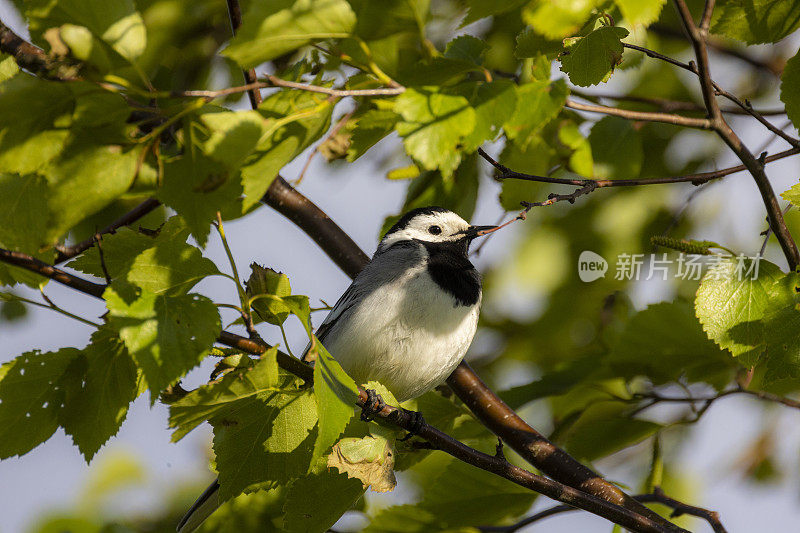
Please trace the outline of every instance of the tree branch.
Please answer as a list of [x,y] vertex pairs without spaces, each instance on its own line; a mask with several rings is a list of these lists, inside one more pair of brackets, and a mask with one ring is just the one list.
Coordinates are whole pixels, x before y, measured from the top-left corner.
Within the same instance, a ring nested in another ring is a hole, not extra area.
[[[617,101],[625,101],[641,103],[657,107],[663,112],[671,113],[678,111],[706,111],[705,107],[694,102],[673,100],[661,98],[640,96],[602,93],[590,93],[571,87],[569,92],[573,95],[591,101],[595,102],[600,99],[605,99]],[[754,112],[764,116],[778,115],[782,116],[786,115],[786,110],[782,108],[768,109],[757,109],[747,110],[737,105],[737,107],[732,107],[722,108],[722,113],[742,115],[750,115]]]
[[[725,121],[715,97],[717,88],[711,79],[706,42],[708,31],[707,27],[697,27],[686,4],[683,0],[674,0],[694,50],[697,61],[697,73],[699,77],[704,101],[715,131],[749,170],[755,181],[760,193],[770,220],[770,225],[781,246],[790,268],[794,270],[800,263],[800,253],[787,227],[776,197],[763,166],[744,145],[741,140]],[[713,12],[714,0],[706,0],[703,21]]]
[[[653,492],[649,494],[636,495],[633,498],[642,503],[658,503],[674,509],[670,517],[677,517],[683,515],[690,515],[706,520],[716,533],[727,533],[717,512],[698,507],[688,505],[667,496],[660,487],[655,487]],[[570,505],[558,505],[542,511],[508,526],[482,526],[477,528],[483,533],[513,533],[529,525],[548,517],[576,510]]]
[[132,224],[141,218],[148,214],[161,205],[159,201],[153,198],[149,198],[138,205],[130,211],[126,213],[90,238],[70,246],[55,246],[58,253],[55,260],[55,264],[60,264],[80,254],[95,245],[97,236],[116,232],[120,228]]
[[20,67],[33,73],[47,78],[65,81],[76,79],[75,67],[53,59],[46,54],[42,49],[24,40],[0,20],[0,51],[12,56]]
[[34,272],[67,286],[89,295],[101,298],[106,286],[92,282],[71,274],[54,266],[39,260],[27,254],[12,251],[0,248],[0,261],[12,265]]
[[401,95],[407,88],[403,87],[347,90],[338,89],[284,80],[272,75],[265,75],[266,81],[253,81],[241,86],[228,88],[214,91],[210,90],[193,90],[172,92],[169,96],[178,97],[200,97],[212,99],[237,93],[246,92],[251,93],[259,89],[281,87],[329,95],[335,97],[385,96]]
[[592,112],[621,117],[631,120],[636,120],[667,123],[681,126],[707,130],[712,129],[712,124],[710,120],[667,113],[657,113],[628,110],[600,105],[593,105],[580,103],[568,98],[564,106],[570,108],[583,111]]
[[[512,170],[496,161],[480,147],[477,153],[501,173],[496,179],[514,179],[583,187],[590,183],[594,183],[594,188],[621,187],[689,182],[696,185],[724,177],[748,169],[744,164],[714,171],[658,178],[622,179],[617,180],[603,179],[581,179],[557,178],[528,174]],[[764,163],[773,162],[800,153],[800,148],[792,148],[764,158]]]
[[[227,4],[230,22],[233,36],[242,25],[242,19],[241,8],[238,0],[227,0]],[[257,87],[252,87],[247,90],[251,105],[254,109],[258,107],[262,101],[262,97]],[[253,68],[248,70],[244,70],[243,73],[246,85],[251,86],[257,83],[256,70]]]

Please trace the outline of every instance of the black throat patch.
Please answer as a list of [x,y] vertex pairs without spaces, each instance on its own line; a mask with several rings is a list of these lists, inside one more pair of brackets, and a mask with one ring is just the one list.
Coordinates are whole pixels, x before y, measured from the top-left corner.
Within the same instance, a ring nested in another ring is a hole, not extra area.
[[438,286],[456,299],[456,305],[471,306],[478,303],[481,293],[481,280],[479,274],[467,257],[468,243],[466,239],[452,242],[440,242],[436,243],[421,241],[417,241],[426,248],[429,256],[427,268],[429,273]]

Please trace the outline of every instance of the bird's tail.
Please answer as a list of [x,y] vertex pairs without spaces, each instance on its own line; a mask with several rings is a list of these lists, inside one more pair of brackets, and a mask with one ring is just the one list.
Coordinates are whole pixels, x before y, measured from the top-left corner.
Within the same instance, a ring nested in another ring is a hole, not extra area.
[[177,529],[177,533],[190,533],[196,530],[220,505],[218,492],[220,487],[216,479],[202,494],[195,502],[178,524]]

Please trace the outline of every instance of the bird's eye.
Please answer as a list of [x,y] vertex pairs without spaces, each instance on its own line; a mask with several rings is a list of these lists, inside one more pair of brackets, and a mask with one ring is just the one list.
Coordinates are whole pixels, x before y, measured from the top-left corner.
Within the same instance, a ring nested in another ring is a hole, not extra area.
[[438,225],[431,225],[428,229],[429,233],[434,234],[432,235],[437,235],[441,234],[442,230],[441,229]]

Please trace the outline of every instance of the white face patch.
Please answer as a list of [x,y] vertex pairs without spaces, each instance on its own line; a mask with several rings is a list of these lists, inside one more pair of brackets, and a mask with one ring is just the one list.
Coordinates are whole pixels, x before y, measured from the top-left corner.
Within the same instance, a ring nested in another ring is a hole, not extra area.
[[453,212],[447,211],[420,214],[410,219],[405,227],[385,236],[380,244],[380,248],[384,249],[399,241],[416,240],[431,242],[440,242],[455,241],[464,237],[463,232],[470,227],[469,223]]

